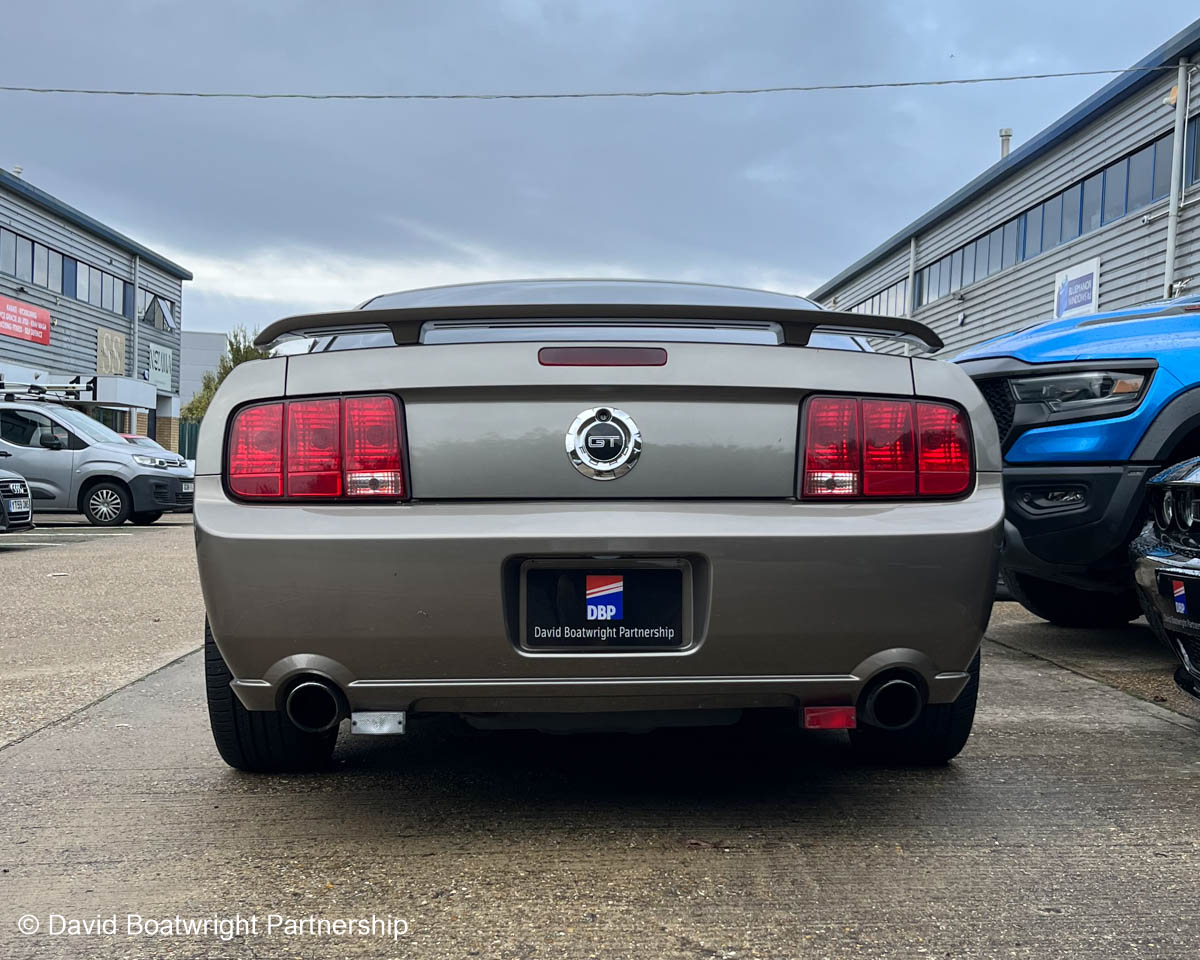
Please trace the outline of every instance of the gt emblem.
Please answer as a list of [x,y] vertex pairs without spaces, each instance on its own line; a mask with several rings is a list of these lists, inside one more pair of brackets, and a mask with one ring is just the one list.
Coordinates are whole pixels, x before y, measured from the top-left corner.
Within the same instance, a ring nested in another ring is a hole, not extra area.
[[566,452],[573,466],[583,475],[596,480],[612,480],[623,476],[631,470],[638,460],[641,450],[641,433],[629,414],[615,408],[599,407],[583,411],[572,424],[565,437]]

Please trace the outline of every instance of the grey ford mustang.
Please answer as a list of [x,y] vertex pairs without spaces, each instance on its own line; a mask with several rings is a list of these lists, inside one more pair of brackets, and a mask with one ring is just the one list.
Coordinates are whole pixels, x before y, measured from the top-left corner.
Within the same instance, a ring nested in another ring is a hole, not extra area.
[[221,386],[203,423],[197,457],[195,537],[207,613],[206,658],[210,718],[217,747],[227,763],[244,770],[299,770],[327,763],[343,719],[354,733],[402,733],[410,715],[451,711],[482,727],[642,729],[673,724],[733,722],[747,708],[792,708],[806,728],[844,729],[867,754],[916,763],[944,762],[961,751],[972,726],[979,675],[978,649],[990,609],[1003,504],[996,427],[975,386],[957,366],[868,347],[883,337],[937,350],[937,335],[912,320],[825,311],[803,298],[740,288],[645,281],[521,281],[432,288],[376,297],[356,310],[283,319],[262,332],[260,346],[302,337],[309,349],[238,366]]

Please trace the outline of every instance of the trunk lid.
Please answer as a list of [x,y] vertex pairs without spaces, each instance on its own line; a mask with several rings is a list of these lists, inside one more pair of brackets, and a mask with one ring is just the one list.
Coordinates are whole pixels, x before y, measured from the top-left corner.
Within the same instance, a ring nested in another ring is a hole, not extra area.
[[[570,499],[787,498],[795,496],[800,405],[807,394],[857,392],[902,396],[913,395],[912,366],[906,357],[858,351],[794,346],[660,341],[652,344],[668,352],[662,366],[543,366],[538,351],[545,346],[580,346],[579,341],[540,341],[436,344],[335,351],[289,356],[286,382],[288,396],[384,391],[396,393],[404,403],[411,489],[414,499]],[[567,433],[582,413],[599,409],[627,414],[641,435],[637,464],[617,479],[598,481],[577,469],[568,453]],[[631,341],[616,337],[604,346]]]

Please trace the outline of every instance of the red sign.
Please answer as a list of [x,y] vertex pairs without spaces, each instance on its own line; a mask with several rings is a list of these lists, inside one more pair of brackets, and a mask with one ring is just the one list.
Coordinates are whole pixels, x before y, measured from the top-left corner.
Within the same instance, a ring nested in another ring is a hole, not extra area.
[[0,296],[0,334],[49,346],[51,321],[49,310]]

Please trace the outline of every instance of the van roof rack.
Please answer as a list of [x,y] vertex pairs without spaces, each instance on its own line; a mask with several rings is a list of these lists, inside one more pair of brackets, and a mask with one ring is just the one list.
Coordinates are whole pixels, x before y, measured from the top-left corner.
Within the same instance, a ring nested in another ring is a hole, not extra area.
[[65,383],[19,382],[6,380],[0,372],[0,394],[7,403],[19,400],[70,400],[77,401],[85,399],[82,394],[86,392],[95,398],[96,376],[84,382],[79,375]]

